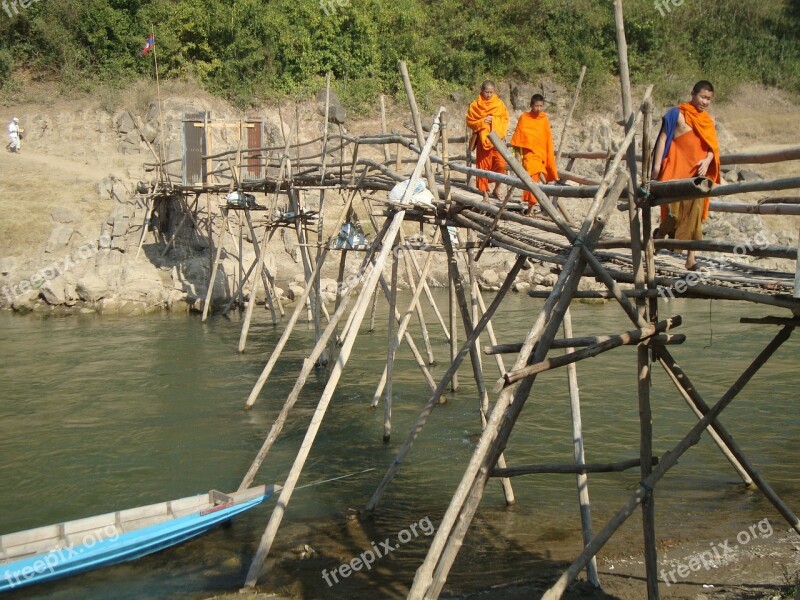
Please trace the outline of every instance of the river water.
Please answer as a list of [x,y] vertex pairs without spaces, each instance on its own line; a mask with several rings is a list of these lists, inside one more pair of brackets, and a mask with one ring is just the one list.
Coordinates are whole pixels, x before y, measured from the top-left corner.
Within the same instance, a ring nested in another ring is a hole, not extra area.
[[[242,321],[238,315],[211,318],[206,324],[194,315],[163,314],[136,318],[19,316],[0,313],[0,534],[218,489],[235,491],[295,380],[302,360],[313,344],[313,328],[301,322],[253,410],[241,409],[282,329],[270,325],[264,313],[257,313],[245,355],[235,352]],[[382,444],[383,410],[369,407],[386,356],[386,309],[372,334],[363,328],[302,476],[299,486],[350,474],[348,478],[296,490],[260,582],[265,590],[296,597],[399,598],[410,583],[480,435],[475,387],[465,367],[460,372],[461,389],[436,410],[373,518],[358,518],[430,393],[407,349],[402,348],[395,368],[393,438]],[[552,578],[581,543],[574,475],[538,475],[512,479],[518,503],[506,509],[499,483],[491,482],[449,581],[451,593],[467,593],[538,572]],[[200,598],[239,588],[274,503],[274,499],[204,537],[139,561],[8,594],[8,598]],[[712,542],[725,539],[765,517],[783,528],[780,516],[759,492],[745,491],[735,473],[706,435],[663,480],[656,491],[658,540]],[[800,495],[800,419],[795,381],[800,345],[794,336],[767,363],[721,418],[768,482],[791,506]],[[661,308],[662,316],[682,314],[687,342],[671,349],[709,404],[715,403],[777,331],[775,326],[739,324],[739,317],[783,313],[743,303],[674,300]],[[635,349],[621,348],[578,364],[587,462],[610,462],[639,457]],[[539,376],[505,453],[509,465],[571,462],[571,434],[565,369]],[[312,375],[283,433],[258,475],[257,482],[284,481],[325,382],[324,371]],[[696,420],[657,364],[652,395],[657,456],[674,446]],[[595,531],[627,500],[639,478],[635,470],[589,477]],[[500,343],[520,341],[540,309],[540,301],[516,294],[506,299],[494,321]],[[575,335],[601,335],[630,329],[618,305],[574,305]],[[322,576],[389,537],[397,548],[367,569],[329,586]],[[639,517],[633,517],[604,552],[634,552],[641,542]],[[439,326],[428,312],[437,364],[434,377],[445,370],[447,349]],[[493,358],[484,356],[484,371],[490,386],[499,374]],[[309,558],[299,554],[306,544],[315,550]],[[439,294],[439,306],[447,307],[446,294]]]

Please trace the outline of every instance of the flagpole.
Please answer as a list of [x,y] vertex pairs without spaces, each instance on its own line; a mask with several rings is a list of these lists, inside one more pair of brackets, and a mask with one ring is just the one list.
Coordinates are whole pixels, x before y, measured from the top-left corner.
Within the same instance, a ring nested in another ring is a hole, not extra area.
[[164,167],[165,158],[164,131],[162,105],[160,93],[160,86],[158,69],[156,43],[155,40],[154,27],[151,26],[151,34],[154,43],[152,48],[153,52],[156,79],[158,107],[159,111],[160,143],[160,167],[163,180],[165,178]]

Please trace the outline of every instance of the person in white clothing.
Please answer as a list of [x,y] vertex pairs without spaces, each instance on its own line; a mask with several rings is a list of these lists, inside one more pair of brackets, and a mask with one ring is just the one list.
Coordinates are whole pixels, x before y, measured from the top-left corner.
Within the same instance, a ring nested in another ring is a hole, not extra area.
[[20,134],[19,119],[15,116],[8,125],[9,139],[9,143],[6,148],[11,152],[20,153]]

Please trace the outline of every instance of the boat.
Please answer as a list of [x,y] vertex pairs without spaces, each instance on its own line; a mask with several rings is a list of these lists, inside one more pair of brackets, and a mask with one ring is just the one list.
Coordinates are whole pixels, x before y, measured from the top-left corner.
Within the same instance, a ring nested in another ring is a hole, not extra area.
[[280,490],[280,486],[273,485],[267,486],[262,485],[227,494],[212,490],[207,493],[7,534],[0,536],[0,593],[135,559],[159,551],[200,535],[216,525],[258,505]]

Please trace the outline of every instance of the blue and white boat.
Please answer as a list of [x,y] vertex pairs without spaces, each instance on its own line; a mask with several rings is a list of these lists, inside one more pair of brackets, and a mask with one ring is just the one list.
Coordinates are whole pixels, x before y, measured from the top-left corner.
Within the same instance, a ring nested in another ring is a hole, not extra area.
[[180,543],[204,533],[214,526],[258,505],[280,490],[280,486],[264,485],[228,494],[213,490],[204,494],[56,524],[0,536],[0,593],[68,576],[138,558]]

